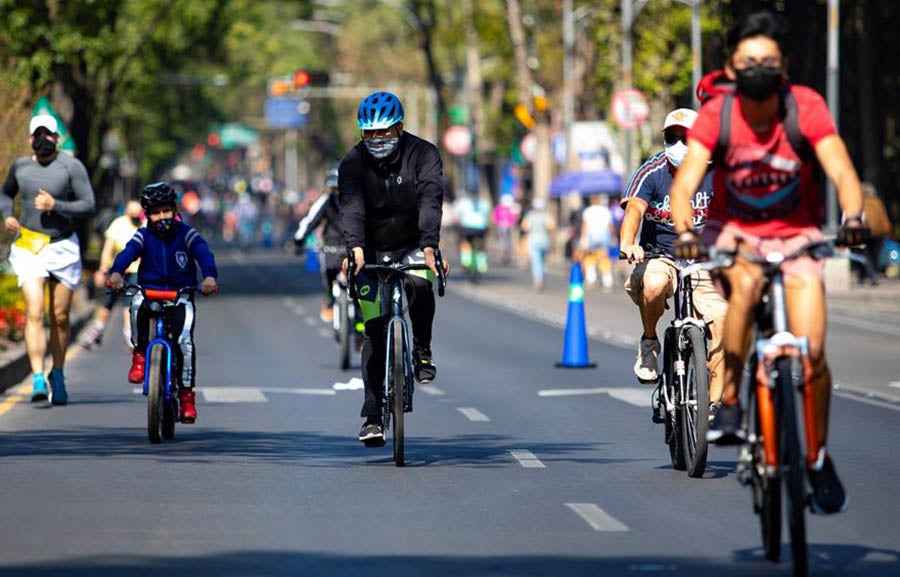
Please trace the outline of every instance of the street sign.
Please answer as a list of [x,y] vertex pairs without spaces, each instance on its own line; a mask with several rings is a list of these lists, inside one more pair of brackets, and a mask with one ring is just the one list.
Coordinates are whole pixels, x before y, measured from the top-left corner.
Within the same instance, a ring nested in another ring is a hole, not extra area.
[[468,127],[460,125],[451,126],[446,130],[442,139],[442,143],[444,147],[451,155],[459,156],[463,156],[470,153],[472,146],[472,134]]
[[265,103],[264,111],[267,125],[272,128],[300,128],[306,125],[307,121],[307,113],[309,109],[308,103],[301,99],[297,98],[268,98]]
[[615,122],[620,128],[629,129],[635,128],[643,123],[649,117],[649,107],[646,99],[642,92],[636,89],[632,88],[618,91],[614,93],[611,105],[611,111],[612,117]]

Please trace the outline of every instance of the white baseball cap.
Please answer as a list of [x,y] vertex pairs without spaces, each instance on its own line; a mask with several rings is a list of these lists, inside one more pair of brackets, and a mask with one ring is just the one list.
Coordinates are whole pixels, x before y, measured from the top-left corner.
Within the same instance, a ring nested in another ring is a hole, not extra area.
[[679,108],[668,113],[665,120],[663,131],[673,126],[680,126],[689,129],[691,128],[698,115],[694,110],[687,108]]
[[30,122],[29,129],[29,134],[34,134],[37,129],[42,127],[55,134],[58,133],[58,124],[56,119],[52,115],[46,114],[40,114],[33,117]]

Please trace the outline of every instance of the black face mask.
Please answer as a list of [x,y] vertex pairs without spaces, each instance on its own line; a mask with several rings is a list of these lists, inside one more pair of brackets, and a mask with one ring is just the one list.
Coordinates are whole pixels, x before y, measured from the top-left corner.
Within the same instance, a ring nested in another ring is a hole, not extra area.
[[165,238],[171,235],[175,230],[175,222],[174,218],[164,218],[154,222],[148,222],[148,230],[153,234],[161,238]]
[[32,138],[32,147],[38,157],[46,157],[51,155],[57,150],[57,146],[54,141],[41,136]]
[[760,65],[755,65],[744,69],[735,71],[737,76],[736,85],[736,89],[738,93],[750,99],[760,101],[766,100],[774,94],[778,89],[780,85],[782,77],[782,71],[778,68],[768,67]]

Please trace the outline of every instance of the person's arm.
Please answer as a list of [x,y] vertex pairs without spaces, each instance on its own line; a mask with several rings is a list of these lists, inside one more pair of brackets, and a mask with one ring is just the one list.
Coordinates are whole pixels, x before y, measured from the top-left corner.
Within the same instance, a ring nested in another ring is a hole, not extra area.
[[16,163],[13,163],[10,167],[6,178],[2,187],[2,194],[0,194],[0,214],[4,217],[12,217],[14,207],[13,200],[17,195],[19,191],[18,183],[16,177]]
[[678,170],[670,188],[670,198],[671,210],[675,231],[679,235],[689,232],[694,232],[693,221],[693,210],[691,206],[691,199],[699,187],[708,170],[712,152],[697,140],[688,138],[688,150],[685,158]]
[[644,255],[643,248],[637,243],[637,236],[643,219],[646,212],[647,204],[643,199],[633,198],[627,203],[624,216],[619,234],[620,251],[626,257],[629,262],[642,262]]
[[113,263],[115,256],[115,241],[111,238],[106,238],[101,251],[99,266],[94,276],[94,284],[98,287],[102,287]]
[[325,212],[325,208],[330,198],[330,192],[320,196],[312,205],[308,213],[300,222],[294,236],[295,243],[302,243],[308,234],[316,228],[320,223]]
[[417,175],[416,182],[419,217],[419,248],[431,247],[435,249],[439,247],[444,189],[442,162],[437,148],[431,145],[426,145],[417,165]]
[[198,263],[203,277],[200,290],[203,295],[208,296],[218,291],[217,280],[218,275],[217,268],[214,256],[205,240],[195,229],[191,228],[185,236],[185,240],[191,257]]
[[76,159],[72,159],[72,161],[66,166],[69,173],[71,187],[77,199],[69,201],[54,198],[52,210],[74,216],[86,216],[94,213],[95,209],[95,199],[93,190],[86,170],[83,164]]
[[863,208],[863,201],[859,179],[843,141],[838,135],[832,134],[821,139],[814,148],[817,157],[825,173],[834,183],[837,190],[839,204],[847,217],[861,215]]

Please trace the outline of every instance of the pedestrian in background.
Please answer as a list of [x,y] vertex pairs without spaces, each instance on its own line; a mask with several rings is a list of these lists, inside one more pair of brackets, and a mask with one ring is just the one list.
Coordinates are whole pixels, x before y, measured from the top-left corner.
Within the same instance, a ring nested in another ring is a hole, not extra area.
[[524,217],[522,223],[522,229],[528,236],[528,244],[534,290],[540,291],[544,289],[545,282],[544,274],[545,268],[546,254],[550,247],[550,241],[551,235],[556,228],[555,222],[552,216],[546,209],[546,200],[539,197],[532,200],[532,208]]
[[[103,290],[110,269],[115,258],[124,248],[141,226],[143,210],[139,202],[135,200],[131,200],[126,203],[124,214],[112,220],[104,233],[104,242],[101,252],[99,266],[93,277],[94,284],[97,289]],[[119,293],[112,291],[106,291],[102,302],[97,308],[92,323],[84,332],[79,340],[79,344],[85,348],[101,344],[103,336],[113,308],[120,297]],[[123,312],[123,335],[127,348],[131,348],[131,330],[129,306],[131,297],[125,297]],[[136,283],[139,260],[131,264],[126,271],[126,283]]]
[[[29,128],[33,155],[19,158],[11,166],[0,195],[0,211],[5,217],[4,224],[7,232],[18,235],[10,250],[9,260],[24,296],[26,311],[25,341],[32,374],[32,403],[49,399],[55,405],[66,405],[68,398],[63,370],[70,336],[70,310],[74,291],[80,282],[82,263],[79,240],[75,230],[74,217],[91,215],[95,208],[94,193],[85,167],[77,158],[58,152],[59,133],[57,121],[53,116],[44,114],[32,117]],[[54,365],[49,375],[49,391],[44,372],[47,338],[44,326],[45,308],[45,285],[49,285],[50,329],[50,346]],[[13,200],[21,193],[20,212],[17,218],[14,214]]]

